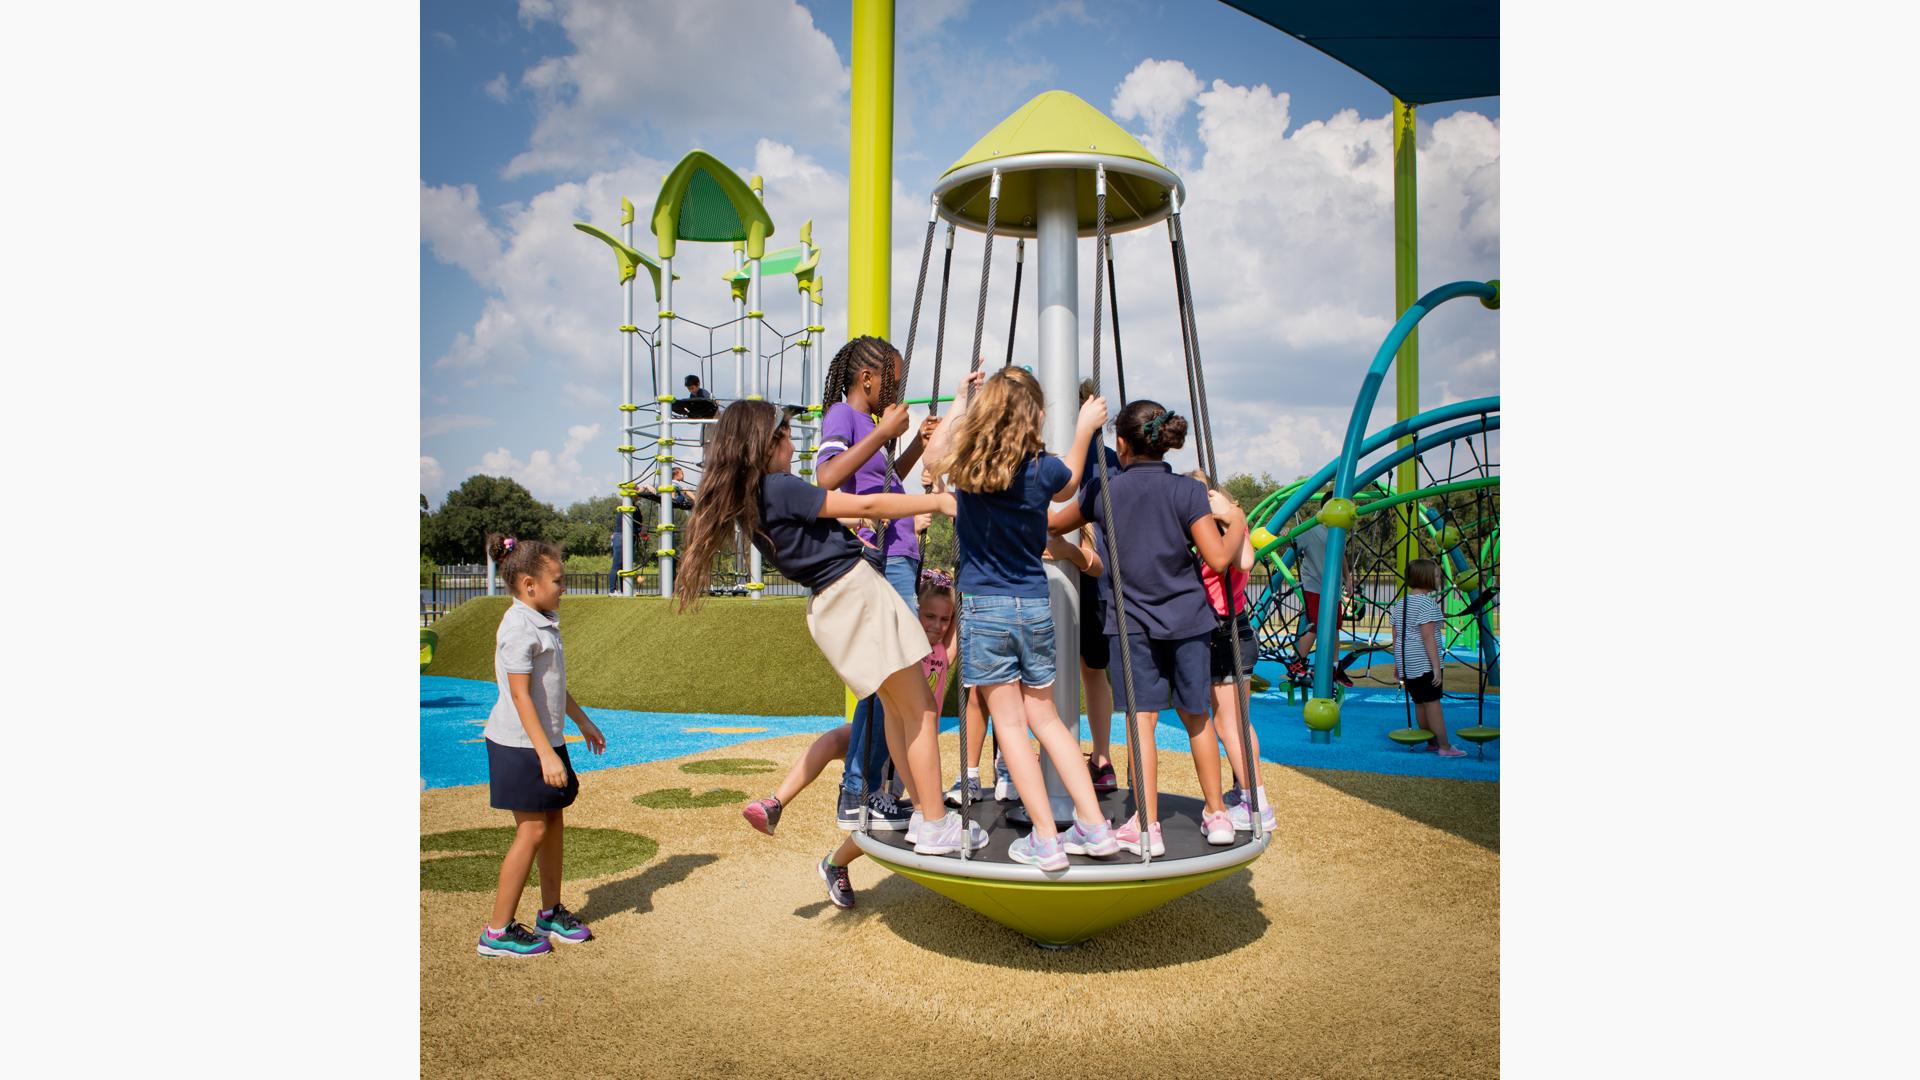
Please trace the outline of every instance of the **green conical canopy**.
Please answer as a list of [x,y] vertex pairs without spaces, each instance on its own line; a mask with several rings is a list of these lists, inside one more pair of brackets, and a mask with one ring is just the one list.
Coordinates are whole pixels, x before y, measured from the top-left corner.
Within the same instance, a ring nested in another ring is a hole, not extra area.
[[944,215],[969,228],[984,229],[992,170],[1001,169],[1002,187],[996,230],[1013,236],[1033,236],[1034,173],[1053,168],[1073,171],[1083,236],[1094,233],[1095,165],[1104,166],[1108,175],[1110,232],[1136,228],[1164,218],[1169,209],[1168,188],[1182,188],[1179,179],[1112,119],[1070,92],[1054,90],[1036,96],[995,127],[945,172],[936,190]]

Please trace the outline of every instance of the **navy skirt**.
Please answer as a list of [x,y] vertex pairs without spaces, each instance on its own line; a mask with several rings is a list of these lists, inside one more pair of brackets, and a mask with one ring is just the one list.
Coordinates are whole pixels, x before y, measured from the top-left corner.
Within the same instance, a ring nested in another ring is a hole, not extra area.
[[527,812],[540,812],[564,809],[573,803],[578,793],[579,783],[565,743],[553,748],[566,770],[567,784],[562,788],[551,787],[543,779],[538,753],[534,748],[502,746],[489,739],[484,741],[488,754],[490,803],[493,809]]

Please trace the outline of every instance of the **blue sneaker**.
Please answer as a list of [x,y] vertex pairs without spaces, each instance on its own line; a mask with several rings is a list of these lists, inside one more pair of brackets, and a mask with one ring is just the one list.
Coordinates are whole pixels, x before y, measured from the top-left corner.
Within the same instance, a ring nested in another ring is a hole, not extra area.
[[822,858],[817,869],[826,886],[829,902],[840,909],[851,909],[856,905],[855,896],[846,867],[831,865],[830,856]]
[[553,908],[536,913],[535,932],[546,936],[551,942],[581,943],[593,938],[591,929],[561,904],[557,903]]
[[551,952],[553,948],[545,936],[537,935],[515,920],[497,934],[490,928],[483,928],[477,949],[480,956],[500,956],[518,958],[529,957]]
[[1066,854],[1104,857],[1119,853],[1119,845],[1108,823],[1103,820],[1091,827],[1082,825],[1076,817],[1068,830],[1058,835],[1058,843]]
[[[899,831],[908,828],[912,809],[884,790],[870,792],[867,802],[869,809],[869,827],[875,831]],[[837,823],[842,830],[853,831],[860,829],[861,804],[858,794],[841,788],[836,814]]]
[[1067,869],[1070,863],[1066,853],[1061,848],[1058,837],[1045,841],[1038,840],[1035,834],[1030,832],[1009,846],[1009,857],[1020,863],[1037,866],[1044,871],[1058,871]]

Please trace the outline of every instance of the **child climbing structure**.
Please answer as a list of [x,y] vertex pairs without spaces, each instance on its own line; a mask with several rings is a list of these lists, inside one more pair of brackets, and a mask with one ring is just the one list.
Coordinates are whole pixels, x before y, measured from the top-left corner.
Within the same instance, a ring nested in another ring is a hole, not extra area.
[[[810,477],[819,412],[814,370],[822,341],[823,284],[809,221],[799,229],[799,245],[768,252],[766,245],[776,228],[764,205],[764,184],[758,175],[747,181],[704,150],[688,153],[663,180],[649,222],[656,239],[657,259],[633,247],[634,205],[621,199],[621,237],[582,221],[574,226],[612,248],[623,293],[621,417],[620,548],[617,570],[621,596],[636,596],[645,573],[636,550],[636,504],[642,494],[659,499],[655,578],[646,592],[668,597],[673,591],[677,495],[687,501],[673,470],[698,477],[702,428],[715,422],[720,408],[730,400],[783,400],[793,419],[801,475]],[[723,275],[734,308],[733,319],[709,326],[674,309],[674,259],[681,243],[731,243],[735,269]],[[766,323],[761,286],[767,276],[792,276],[799,294],[802,330],[783,332]],[[741,543],[746,561],[718,591],[758,598],[766,588],[759,552]],[[635,323],[633,285],[643,266],[653,287],[657,313],[649,328]],[[645,345],[653,390],[652,409],[634,400],[635,339]],[[785,395],[788,353],[796,354],[797,393]],[[716,391],[716,372],[724,363],[732,376],[729,397]]]

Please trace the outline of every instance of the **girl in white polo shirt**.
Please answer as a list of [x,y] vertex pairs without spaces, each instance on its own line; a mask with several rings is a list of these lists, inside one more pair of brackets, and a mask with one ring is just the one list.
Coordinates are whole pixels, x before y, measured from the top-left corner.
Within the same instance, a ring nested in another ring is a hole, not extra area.
[[[484,729],[492,807],[513,812],[516,834],[503,860],[492,915],[481,934],[477,950],[481,956],[529,957],[551,951],[550,941],[585,942],[592,931],[561,904],[564,809],[575,801],[579,785],[566,748],[563,724],[571,716],[592,753],[605,752],[605,737],[566,690],[564,660],[556,610],[564,591],[561,550],[552,544],[490,535],[489,550],[513,598],[497,630],[495,664],[499,696]],[[513,918],[536,855],[539,861],[542,904],[531,930]]]

